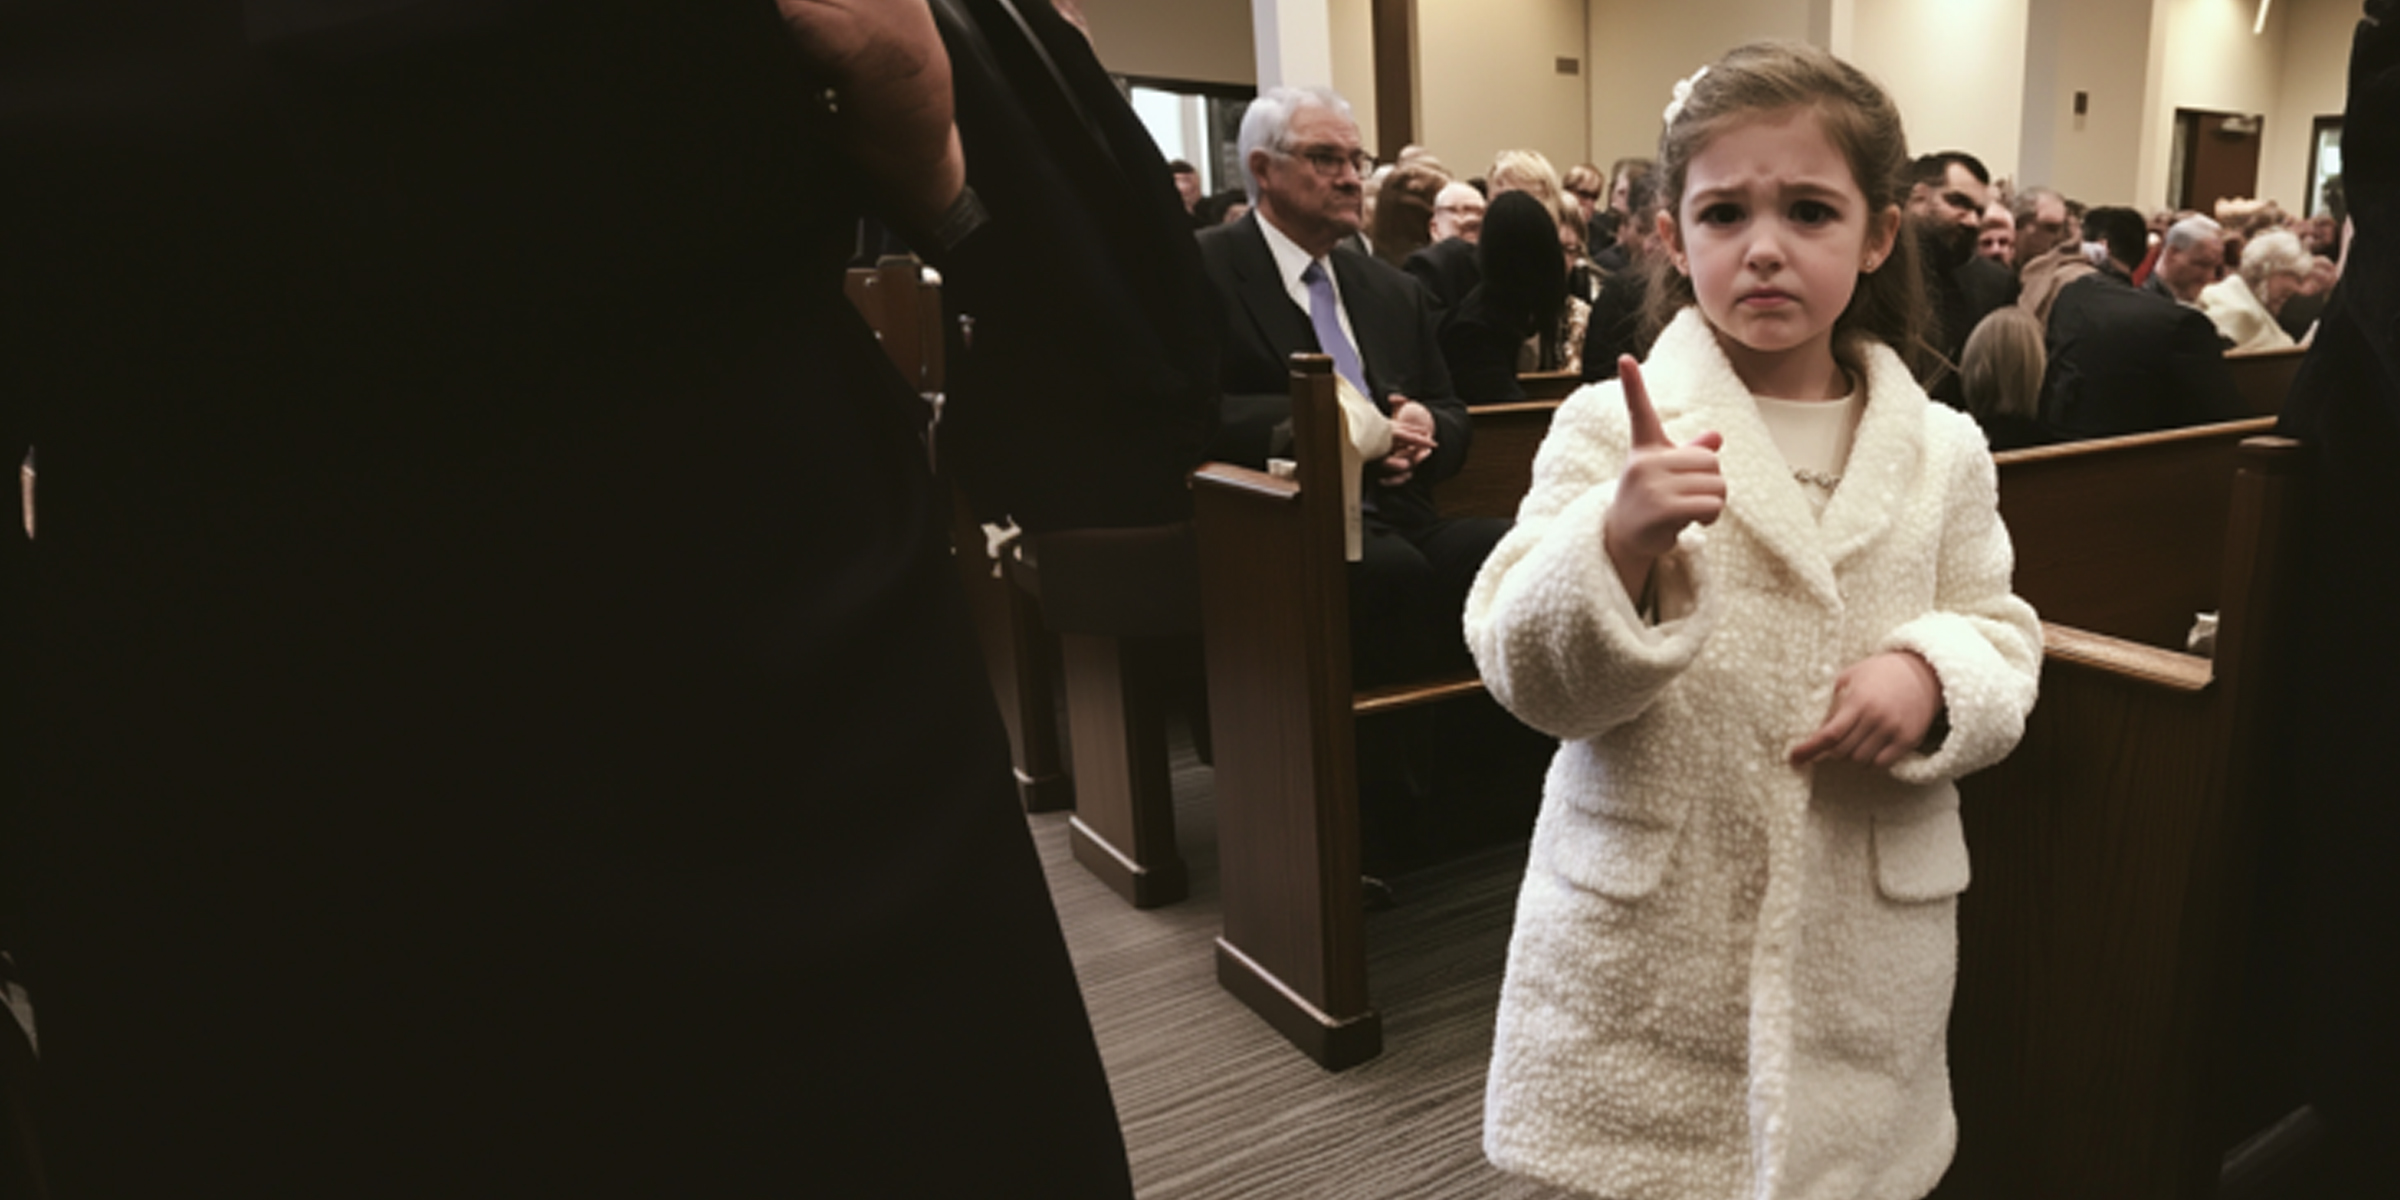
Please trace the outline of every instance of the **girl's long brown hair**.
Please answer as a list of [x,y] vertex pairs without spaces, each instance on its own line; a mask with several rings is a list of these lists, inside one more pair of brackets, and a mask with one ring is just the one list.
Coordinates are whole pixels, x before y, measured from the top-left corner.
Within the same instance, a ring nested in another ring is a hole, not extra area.
[[[1723,129],[1761,115],[1796,108],[1813,109],[1829,139],[1844,156],[1866,201],[1870,222],[1892,208],[1904,208],[1910,186],[1907,144],[1899,112],[1887,93],[1868,75],[1820,48],[1802,43],[1759,42],[1737,47],[1711,66],[1692,88],[1679,114],[1662,129],[1658,160],[1663,177],[1662,208],[1680,227],[1681,203],[1691,159]],[[1904,220],[1888,259],[1872,272],[1862,272],[1851,300],[1834,325],[1837,356],[1853,333],[1874,336],[1898,351],[1922,380],[1941,360],[1925,338],[1927,302],[1915,241]],[[1695,299],[1688,277],[1662,263],[1650,288],[1645,316],[1648,339]],[[1855,372],[1862,364],[1843,362]]]

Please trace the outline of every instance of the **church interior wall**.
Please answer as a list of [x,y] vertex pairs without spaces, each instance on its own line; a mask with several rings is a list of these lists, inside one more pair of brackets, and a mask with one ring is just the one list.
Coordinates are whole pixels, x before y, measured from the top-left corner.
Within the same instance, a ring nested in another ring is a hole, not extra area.
[[[1561,168],[1583,161],[1592,149],[1587,119],[1584,0],[1417,0],[1417,46],[1421,120],[1417,139],[1430,147],[1455,174],[1481,176],[1500,150],[1526,148],[1540,151]],[[1576,74],[1561,74],[1556,67],[1558,58],[1578,60]]]
[[[2179,107],[2264,114],[2260,191],[2292,209],[2302,208],[2312,118],[2340,111],[2349,37],[2359,0],[2273,0],[2263,32],[2253,33],[2258,0],[1678,0],[1416,0],[1416,137],[1463,174],[1480,174],[1499,149],[1530,145],[1562,165],[1654,153],[1660,112],[1675,82],[1740,41],[1764,38],[1812,39],[1846,54],[1891,87],[1909,124],[1913,150],[1967,148],[2019,183],[2047,183],[2088,202],[2156,207],[2167,202],[2173,112]],[[1261,75],[1252,27],[1254,5],[1274,11],[1278,0],[1081,0],[1106,63],[1119,73],[1253,85]],[[1354,100],[1368,144],[1375,144],[1371,0],[1292,0],[1319,8],[1330,26],[1331,82]],[[1581,59],[1576,75],[1555,70],[1560,58]],[[2076,92],[2086,94],[2086,113],[2072,111]]]
[[[1880,81],[1896,100],[1908,131],[1911,154],[1961,148],[1977,155],[1995,175],[2017,176],[2025,84],[2028,0],[1853,0],[1849,46],[1830,47]],[[1929,47],[1947,47],[1949,52],[1929,53]]]

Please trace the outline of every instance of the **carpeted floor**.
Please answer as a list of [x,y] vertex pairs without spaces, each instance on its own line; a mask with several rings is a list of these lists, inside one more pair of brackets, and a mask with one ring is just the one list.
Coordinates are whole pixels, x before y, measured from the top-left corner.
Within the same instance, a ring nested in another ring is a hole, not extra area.
[[1525,857],[1519,842],[1394,880],[1402,903],[1368,919],[1372,996],[1385,1017],[1385,1053],[1365,1065],[1332,1075],[1303,1056],[1214,982],[1213,943],[1220,924],[1210,773],[1177,738],[1174,775],[1179,834],[1192,876],[1192,896],[1177,904],[1146,912],[1133,910],[1071,859],[1065,813],[1030,816],[1108,1070],[1142,1200],[1406,1198],[1410,1200],[1564,1200],[1568,1193],[1498,1172],[1480,1152],[1483,1085],[1514,897]]

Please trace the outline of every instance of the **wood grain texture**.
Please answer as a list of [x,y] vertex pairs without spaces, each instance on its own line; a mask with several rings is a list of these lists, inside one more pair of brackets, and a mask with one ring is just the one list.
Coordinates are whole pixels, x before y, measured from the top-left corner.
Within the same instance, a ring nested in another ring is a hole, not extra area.
[[2272,419],[2261,419],[2008,452],[1994,457],[1999,466],[1999,508],[2016,548],[2015,588],[2047,621],[2166,649],[2182,649],[2196,613],[2219,608],[2220,566],[2240,441],[2271,430]]
[[1020,800],[1027,813],[1061,811],[1074,807],[1074,791],[1062,745],[1053,669],[1058,650],[1055,637],[1042,626],[1037,604],[1006,579],[996,574],[979,525],[974,521],[963,497],[953,493],[952,551],[986,669],[1007,732]]
[[[1194,476],[1210,703],[1224,844],[1225,934],[1217,955],[1219,980],[1320,1064],[1339,1069],[1378,1054],[1382,1030],[1368,997],[1364,947],[1356,932],[1360,912],[1358,803],[1355,758],[1356,718],[1481,692],[1483,683],[1472,673],[1353,692],[1349,659],[1347,575],[1341,556],[1340,478],[1332,450],[1340,436],[1328,370],[1317,356],[1294,356],[1295,477],[1286,480],[1223,464],[1206,464]],[[1532,460],[1559,404],[1546,400],[1473,407],[1474,440],[1462,470],[1439,487],[1443,513],[1511,517],[1530,484]]]
[[1078,781],[1076,811],[1071,827],[1077,858],[1137,909],[1179,902],[1189,893],[1187,867],[1177,849],[1165,741],[1165,719],[1155,663],[1145,660],[1158,650],[1151,640],[1100,635],[1060,634],[1074,778]]
[[1513,518],[1531,484],[1533,459],[1557,409],[1558,401],[1532,401],[1469,407],[1473,433],[1468,456],[1458,473],[1438,484],[1437,497],[1444,516]]
[[2261,416],[2273,416],[2280,413],[2291,383],[2307,350],[2303,345],[2277,349],[2225,354],[2225,361],[2249,413]]
[[[1976,879],[1961,905],[1961,968],[1950,1034],[1954,1092],[1962,1130],[1959,1158],[1936,1196],[1951,1200],[2034,1196],[2100,1200],[2197,1200],[2214,1194],[2220,1161],[2232,1145],[2223,1105],[2244,949],[2254,834],[2271,789],[2261,764],[2276,662],[2270,637],[2288,574],[2282,564],[2306,508],[2290,443],[2256,438],[2223,474],[2220,499],[2186,494],[2184,526],[2143,525],[2196,563],[2121,568],[2110,577],[2125,591],[2173,597],[2155,578],[2208,570],[2221,611],[2217,656],[2202,679],[2191,657],[2084,630],[2047,625],[2041,697],[2015,755],[1960,784]],[[2021,553],[2041,557],[2046,538],[2093,536],[2092,531],[2031,520],[2015,531]],[[2121,486],[2106,451],[2046,458],[2091,472],[2095,491]],[[2091,506],[2084,524],[2153,520],[2130,506]],[[2128,444],[2117,449],[2138,460],[2156,445]],[[2017,465],[2002,463],[2003,506]]]
[[1358,818],[1347,627],[1348,600],[1339,485],[1338,429],[1330,361],[1321,356],[1294,356],[1294,441],[1300,470],[1292,482],[1211,464],[1194,477],[1210,719],[1215,750],[1224,923],[1219,975],[1233,992],[1329,1069],[1350,1065],[1380,1051],[1381,1024],[1368,998],[1359,876]]

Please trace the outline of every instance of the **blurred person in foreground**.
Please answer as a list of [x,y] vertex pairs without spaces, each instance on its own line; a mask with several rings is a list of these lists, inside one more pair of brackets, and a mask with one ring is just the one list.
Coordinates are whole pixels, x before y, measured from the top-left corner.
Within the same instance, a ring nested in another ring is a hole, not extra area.
[[2370,0],[2354,34],[2344,126],[2345,192],[2349,216],[2341,272],[2308,353],[2291,384],[2276,432],[2302,441],[2316,517],[2296,525],[2301,537],[2285,631],[2290,666],[2285,744],[2274,768],[2287,802],[2261,827],[2270,840],[2261,882],[2268,888],[2262,945],[2292,952],[2296,970],[2278,961],[2255,973],[2275,999],[2265,1030],[2294,1047],[2295,1098],[2309,1104],[2327,1136],[2316,1196],[2379,1195],[2400,1172],[2400,1024],[2392,1021],[2389,981],[2400,976],[2400,910],[2390,902],[2389,865],[2400,858],[2400,810],[2393,807],[2389,741],[2400,724],[2400,621],[2400,475],[2392,466],[2400,457],[2400,3]]
[[[1131,1195],[1114,1109],[1012,780],[947,551],[950,499],[929,478],[912,395],[842,295],[842,264],[866,205],[959,275],[982,243],[951,110],[951,68],[924,3],[684,0],[145,3],[0,8],[0,158],[48,182],[0,197],[6,228],[43,230],[0,266],[0,430],[10,462],[39,439],[41,521],[25,615],[6,631],[29,658],[39,727],[27,974],[39,1015],[45,1152],[61,1197]],[[1076,51],[1046,4],[1018,3],[1062,62]]]

